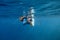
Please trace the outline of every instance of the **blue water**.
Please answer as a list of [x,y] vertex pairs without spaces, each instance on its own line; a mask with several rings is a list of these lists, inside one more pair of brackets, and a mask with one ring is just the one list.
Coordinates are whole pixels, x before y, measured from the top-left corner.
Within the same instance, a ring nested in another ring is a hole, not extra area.
[[[0,3],[0,40],[60,40],[60,1],[58,0],[20,0],[22,1],[16,0],[8,0],[10,1],[6,0],[1,0]],[[19,17],[23,15],[23,10],[27,11],[29,8],[29,7],[33,6],[35,9],[35,26],[33,27],[29,25],[23,25],[21,21],[20,23]]]

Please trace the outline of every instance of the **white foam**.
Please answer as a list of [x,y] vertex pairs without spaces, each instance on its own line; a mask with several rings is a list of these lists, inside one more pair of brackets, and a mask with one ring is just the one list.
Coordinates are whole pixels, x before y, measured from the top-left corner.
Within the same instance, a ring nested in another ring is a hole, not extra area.
[[33,8],[31,10],[32,16],[31,14],[32,18],[32,26],[34,26],[34,14],[35,12]]
[[32,16],[32,26],[34,26],[34,14],[30,15]]

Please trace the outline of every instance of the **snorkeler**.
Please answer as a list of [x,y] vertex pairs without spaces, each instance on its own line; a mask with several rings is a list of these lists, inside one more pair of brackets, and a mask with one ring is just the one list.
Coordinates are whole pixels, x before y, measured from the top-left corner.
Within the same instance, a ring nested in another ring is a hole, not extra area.
[[[34,26],[34,14],[35,12],[33,7],[31,7],[26,16],[22,16],[20,17],[20,21],[22,21],[24,25],[27,24],[31,24],[29,25]],[[24,13],[25,13],[25,12],[24,11]]]

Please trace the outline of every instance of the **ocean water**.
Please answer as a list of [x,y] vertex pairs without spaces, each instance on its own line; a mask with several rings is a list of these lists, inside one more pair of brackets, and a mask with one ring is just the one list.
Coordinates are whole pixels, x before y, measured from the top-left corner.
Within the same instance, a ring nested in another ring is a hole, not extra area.
[[[0,40],[60,40],[60,1],[58,0],[1,0],[0,3]],[[33,6],[35,10],[35,23],[34,27],[33,27],[29,25],[28,24],[24,25],[22,23],[19,19],[20,15],[21,16],[26,14],[23,14],[23,11],[27,11],[31,6]]]

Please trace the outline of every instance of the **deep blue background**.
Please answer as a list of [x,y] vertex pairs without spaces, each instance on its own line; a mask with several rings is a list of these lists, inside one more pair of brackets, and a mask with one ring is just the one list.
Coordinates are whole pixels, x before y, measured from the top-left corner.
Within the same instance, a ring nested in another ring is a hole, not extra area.
[[[60,1],[58,0],[0,0],[0,40],[60,40]],[[23,25],[21,21],[20,23],[19,17],[23,15],[23,11],[27,11],[31,6],[33,6],[35,10],[35,25],[36,26],[32,27],[29,25]]]

